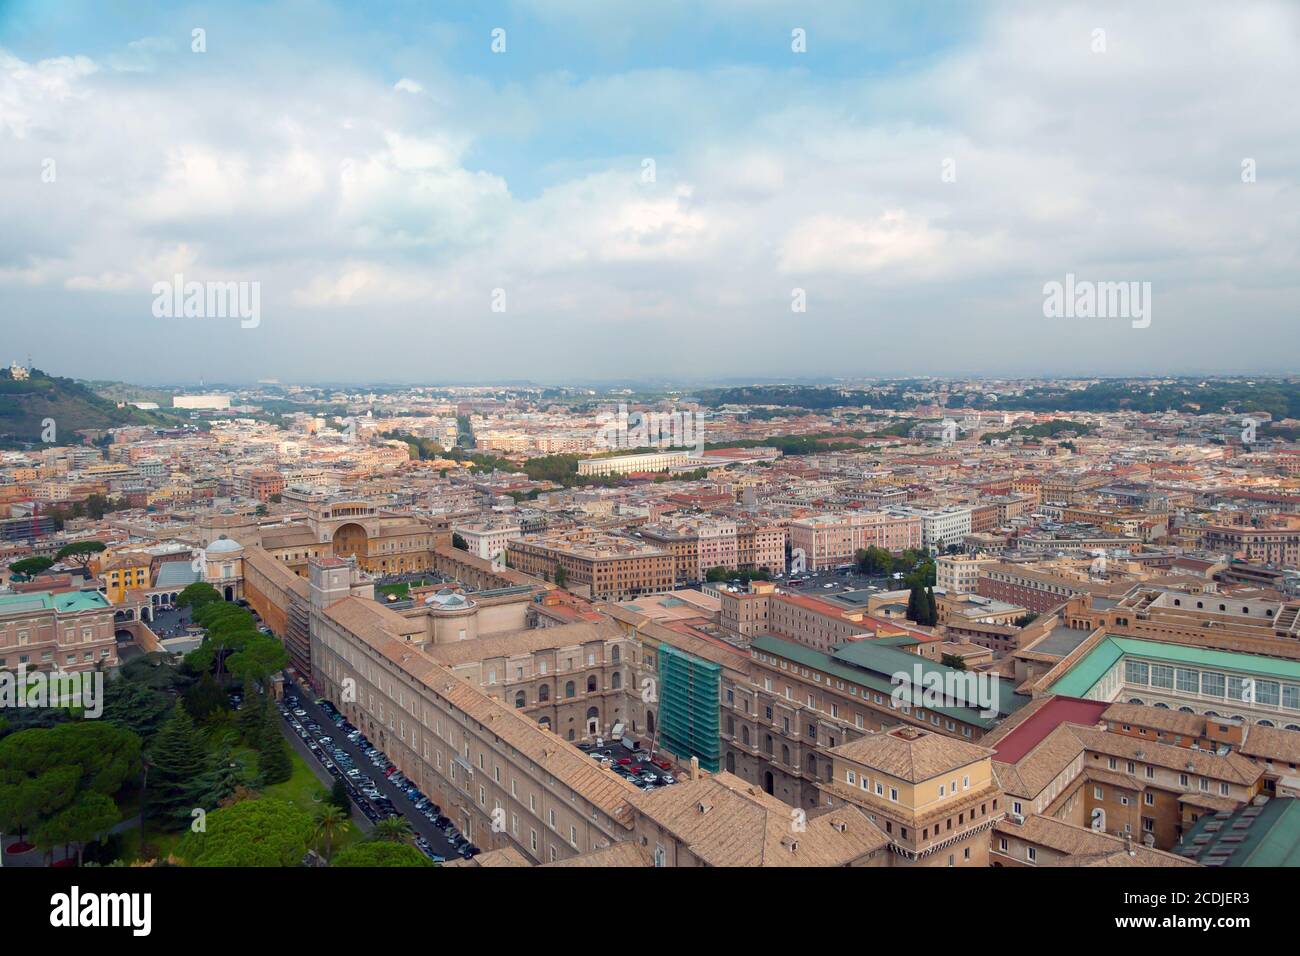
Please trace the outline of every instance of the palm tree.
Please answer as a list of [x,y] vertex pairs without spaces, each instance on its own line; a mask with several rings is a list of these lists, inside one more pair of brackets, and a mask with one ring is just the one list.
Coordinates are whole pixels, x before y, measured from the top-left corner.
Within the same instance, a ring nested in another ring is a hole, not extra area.
[[401,817],[392,817],[379,821],[374,827],[373,836],[376,840],[399,843],[408,842],[412,835],[412,830],[409,823]]
[[316,828],[312,839],[323,838],[325,842],[325,857],[328,863],[331,857],[333,840],[336,835],[347,831],[349,825],[348,816],[336,805],[328,804],[321,807],[315,818]]

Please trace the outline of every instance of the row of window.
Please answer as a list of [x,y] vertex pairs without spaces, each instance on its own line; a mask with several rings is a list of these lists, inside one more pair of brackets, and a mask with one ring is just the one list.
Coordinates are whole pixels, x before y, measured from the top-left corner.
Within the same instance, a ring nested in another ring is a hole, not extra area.
[[1169,690],[1221,699],[1227,699],[1300,711],[1300,685],[1219,672],[1152,663],[1140,660],[1125,659],[1125,680],[1127,684]]

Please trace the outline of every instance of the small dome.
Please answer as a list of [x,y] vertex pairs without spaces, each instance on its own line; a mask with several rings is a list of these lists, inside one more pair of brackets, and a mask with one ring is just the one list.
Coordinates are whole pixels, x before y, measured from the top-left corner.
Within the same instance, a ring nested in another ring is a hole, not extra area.
[[242,550],[242,546],[238,542],[223,535],[207,547],[206,552],[210,555],[216,553],[229,553]]
[[443,610],[459,610],[474,607],[473,602],[467,599],[464,595],[454,592],[449,589],[445,589],[425,599],[424,604],[430,607]]

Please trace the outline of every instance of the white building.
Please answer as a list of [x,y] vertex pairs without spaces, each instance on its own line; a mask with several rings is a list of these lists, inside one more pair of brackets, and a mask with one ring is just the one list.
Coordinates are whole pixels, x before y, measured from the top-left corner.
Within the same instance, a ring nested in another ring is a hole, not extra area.
[[453,531],[461,536],[466,542],[469,552],[485,560],[492,560],[504,554],[510,541],[520,538],[522,534],[518,524],[499,524],[473,523],[471,524],[453,524]]

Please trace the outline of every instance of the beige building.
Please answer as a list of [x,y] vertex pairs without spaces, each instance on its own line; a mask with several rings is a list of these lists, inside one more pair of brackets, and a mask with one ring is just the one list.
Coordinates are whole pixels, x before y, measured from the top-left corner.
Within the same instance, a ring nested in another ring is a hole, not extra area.
[[832,776],[820,789],[833,806],[849,805],[859,807],[884,832],[899,863],[930,866],[988,866],[989,832],[1005,813],[1005,801],[992,772],[992,750],[915,727],[899,727],[884,733],[869,735],[832,750]]
[[509,564],[520,572],[559,583],[597,600],[626,600],[637,595],[671,590],[674,583],[674,558],[668,551],[634,539],[596,532],[579,531],[528,535],[508,542]]

